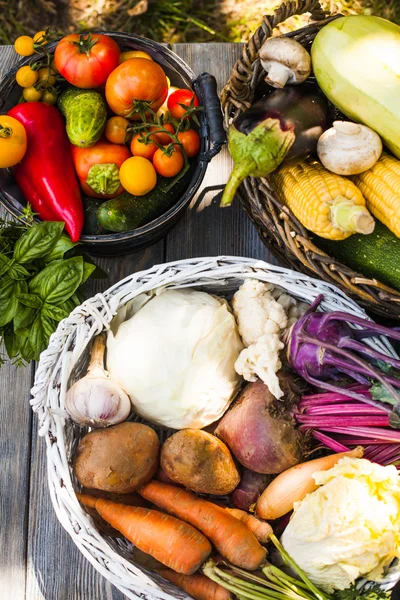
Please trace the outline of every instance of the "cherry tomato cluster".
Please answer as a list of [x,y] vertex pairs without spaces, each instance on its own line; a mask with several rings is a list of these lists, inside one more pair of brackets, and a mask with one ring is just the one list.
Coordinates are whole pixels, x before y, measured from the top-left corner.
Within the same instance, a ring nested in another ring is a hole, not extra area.
[[20,55],[29,56],[39,52],[44,53],[47,61],[46,66],[33,61],[17,70],[16,81],[23,89],[23,97],[26,102],[41,101],[51,104],[56,104],[58,95],[57,80],[64,81],[76,88],[101,91],[110,111],[114,114],[107,121],[101,139],[89,148],[72,148],[76,172],[83,192],[87,195],[97,197],[109,197],[96,195],[87,180],[88,165],[114,165],[119,174],[120,186],[112,197],[116,196],[125,190],[134,195],[145,195],[157,185],[157,175],[173,179],[189,167],[188,160],[198,154],[201,144],[200,137],[191,121],[197,122],[196,113],[199,108],[199,101],[192,90],[173,87],[161,66],[148,53],[138,50],[120,51],[118,44],[109,36],[95,33],[66,35],[58,44],[52,57],[45,48],[52,37],[50,30],[43,30],[31,37],[22,35],[15,41],[14,48]]

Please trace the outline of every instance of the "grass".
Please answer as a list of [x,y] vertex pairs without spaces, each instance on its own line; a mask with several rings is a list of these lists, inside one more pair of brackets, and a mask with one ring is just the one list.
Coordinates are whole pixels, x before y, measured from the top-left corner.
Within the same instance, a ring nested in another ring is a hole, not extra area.
[[[280,0],[29,0],[0,0],[0,43],[12,43],[17,36],[23,34],[32,34],[39,30],[51,25],[64,32],[98,28],[133,32],[163,42],[246,41],[259,23],[262,15],[270,13],[280,4]],[[400,0],[327,0],[322,2],[325,9],[346,14],[375,14],[400,24]],[[296,17],[279,29],[284,32],[298,27],[307,23],[308,17]],[[138,6],[145,12],[137,15],[129,14]]]

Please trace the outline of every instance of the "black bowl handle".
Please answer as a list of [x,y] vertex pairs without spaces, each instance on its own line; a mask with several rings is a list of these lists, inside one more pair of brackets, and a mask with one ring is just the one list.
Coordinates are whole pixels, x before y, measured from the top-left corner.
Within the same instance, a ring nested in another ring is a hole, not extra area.
[[217,90],[217,85],[215,77],[208,73],[203,73],[196,78],[193,84],[195,90],[200,96],[203,106],[208,126],[209,134],[211,144],[211,148],[200,156],[200,160],[209,161],[216,155],[217,155],[227,140],[225,131],[223,125],[223,116]]

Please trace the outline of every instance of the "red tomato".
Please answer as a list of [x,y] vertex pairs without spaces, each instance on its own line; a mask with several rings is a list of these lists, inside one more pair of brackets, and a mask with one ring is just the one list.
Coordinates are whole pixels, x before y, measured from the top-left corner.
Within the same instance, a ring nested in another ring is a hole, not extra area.
[[132,58],[120,64],[109,76],[106,83],[105,93],[107,102],[112,111],[121,116],[135,120],[141,119],[136,109],[140,107],[145,111],[148,105],[155,113],[166,99],[168,92],[168,84],[164,71],[156,62],[143,58]]
[[182,144],[187,156],[190,158],[196,156],[200,150],[201,144],[201,140],[199,134],[193,129],[186,130],[188,131],[179,132],[177,136],[179,140]]
[[179,149],[173,146],[171,153],[167,153],[162,149],[158,149],[155,153],[153,157],[153,164],[157,172],[161,175],[165,177],[173,177],[179,173],[182,168],[184,164],[184,159],[182,154]]
[[120,183],[119,176],[119,170],[123,162],[132,156],[129,151],[124,145],[115,144],[105,141],[100,141],[91,147],[83,148],[71,145],[74,165],[82,191],[88,196],[98,198],[113,198],[123,193],[124,189]]
[[116,42],[110,37],[106,35],[88,33],[90,34],[72,34],[65,37],[58,43],[54,55],[55,66],[59,72],[68,82],[77,87],[88,89],[99,87],[105,83],[109,75],[119,65],[120,50]]
[[196,95],[191,90],[185,89],[179,89],[171,94],[168,98],[167,106],[169,111],[172,116],[177,119],[181,119],[185,114],[189,106],[199,106],[199,101]]
[[[157,133],[156,136],[160,144],[165,145],[166,145],[172,141],[170,136],[166,133],[160,132],[162,133]],[[175,131],[172,125],[173,124],[168,123],[164,125],[163,124],[163,128],[172,133]],[[160,129],[159,127],[155,126],[150,128],[150,131],[159,131]]]
[[[151,160],[156,151],[157,151],[158,147],[155,143],[150,142],[146,144],[141,140],[144,136],[139,133],[134,136],[131,142],[130,148],[133,156],[139,156]],[[158,134],[150,137],[150,139],[158,138]]]

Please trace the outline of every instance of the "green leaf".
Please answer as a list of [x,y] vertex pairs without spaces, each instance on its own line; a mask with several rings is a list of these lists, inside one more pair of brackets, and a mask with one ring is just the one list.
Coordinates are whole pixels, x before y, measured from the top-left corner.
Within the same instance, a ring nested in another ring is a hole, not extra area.
[[30,275],[29,271],[26,269],[21,265],[15,262],[11,267],[9,270],[9,275],[12,279],[17,280],[22,280],[28,278]]
[[14,332],[12,325],[9,325],[3,332],[3,337],[5,348],[10,359],[14,358],[19,353],[19,348],[18,339]]
[[87,280],[96,269],[96,265],[91,264],[86,262],[84,262],[83,265],[83,275],[81,283],[82,284]]
[[16,297],[18,293],[27,291],[27,285],[25,281],[16,281],[6,276],[1,280],[0,293],[0,327],[2,327],[11,321],[17,313],[20,305]]
[[55,331],[57,323],[41,312],[39,312],[36,317],[30,330],[29,341],[34,353],[35,360],[38,360],[41,352],[48,346],[50,335]]
[[68,311],[65,307],[52,304],[45,303],[42,308],[41,312],[46,316],[53,319],[58,322],[68,317],[71,311]]
[[60,304],[64,302],[73,295],[81,283],[83,276],[83,260],[80,256],[65,260],[58,260],[51,263],[31,280],[29,287],[31,292],[37,294],[45,301],[52,304]]
[[11,260],[3,254],[0,254],[0,277],[4,275],[11,267],[14,261]]
[[398,402],[397,401],[386,388],[383,384],[375,380],[370,389],[371,394],[373,399],[389,404],[393,406],[397,406]]
[[21,329],[28,327],[34,320],[37,310],[28,306],[22,306],[15,316],[13,322],[14,329],[17,333]]
[[32,348],[29,338],[29,332],[27,329],[28,335],[25,335],[25,330],[20,330],[18,333],[18,340],[19,350],[22,357],[25,361],[30,361],[34,359],[38,359],[40,353],[36,356],[34,351]]
[[36,309],[42,308],[43,302],[39,296],[35,294],[31,294],[27,293],[28,294],[18,294],[16,297],[19,302],[25,306],[28,307]]
[[55,222],[45,221],[34,225],[16,242],[13,256],[17,262],[24,264],[46,255],[53,249],[60,238],[65,224],[61,222]]
[[44,262],[49,263],[55,260],[58,260],[63,258],[65,254],[80,244],[72,241],[70,237],[64,234],[62,235],[54,247],[49,254],[44,257]]

